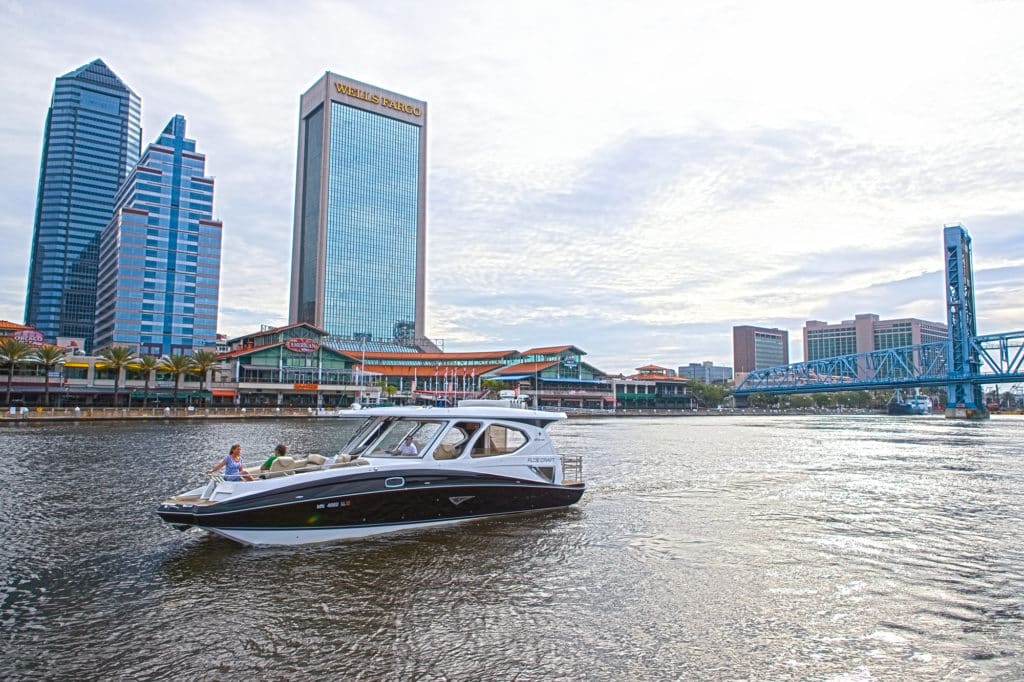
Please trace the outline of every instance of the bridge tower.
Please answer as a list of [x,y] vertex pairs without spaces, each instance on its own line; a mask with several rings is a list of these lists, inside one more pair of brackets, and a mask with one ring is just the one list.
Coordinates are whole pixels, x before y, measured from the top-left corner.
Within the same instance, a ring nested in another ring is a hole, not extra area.
[[946,418],[985,419],[989,417],[981,384],[969,380],[980,374],[981,362],[978,351],[971,342],[977,336],[971,250],[971,239],[962,225],[945,226],[944,233],[948,338],[948,356],[949,357]]

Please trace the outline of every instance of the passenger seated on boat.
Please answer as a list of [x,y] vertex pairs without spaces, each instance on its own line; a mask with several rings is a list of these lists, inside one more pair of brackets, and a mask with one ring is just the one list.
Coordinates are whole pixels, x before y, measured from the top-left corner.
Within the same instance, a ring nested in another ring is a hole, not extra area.
[[402,456],[415,456],[419,453],[411,435],[407,435],[399,445],[393,449],[389,451],[390,454]]
[[272,472],[284,471],[296,468],[296,460],[289,456],[282,456],[276,458],[270,466],[269,471]]
[[229,481],[236,481],[243,480],[250,481],[254,480],[253,476],[248,473],[241,458],[241,445],[236,443],[232,445],[228,455],[216,465],[212,468],[207,470],[206,474],[211,474],[215,473],[221,469],[225,469],[224,480]]
[[260,468],[263,471],[269,471],[274,461],[280,457],[285,456],[287,452],[287,446],[283,444],[278,444],[275,448],[273,454],[268,459],[264,461]]
[[470,443],[481,426],[479,422],[461,422],[456,425],[456,430],[465,435],[455,445],[456,457],[461,456]]

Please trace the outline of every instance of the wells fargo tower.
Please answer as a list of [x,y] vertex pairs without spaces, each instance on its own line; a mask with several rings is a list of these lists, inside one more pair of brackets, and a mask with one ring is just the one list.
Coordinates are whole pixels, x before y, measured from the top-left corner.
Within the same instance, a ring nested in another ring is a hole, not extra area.
[[407,342],[424,338],[427,103],[328,72],[301,96],[289,319],[290,323],[308,322],[340,338]]

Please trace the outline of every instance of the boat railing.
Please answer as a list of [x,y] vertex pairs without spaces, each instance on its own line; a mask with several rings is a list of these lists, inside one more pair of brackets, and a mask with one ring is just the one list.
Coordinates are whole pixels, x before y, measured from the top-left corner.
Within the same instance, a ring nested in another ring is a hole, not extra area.
[[583,483],[583,457],[580,455],[562,455],[563,484],[578,483]]

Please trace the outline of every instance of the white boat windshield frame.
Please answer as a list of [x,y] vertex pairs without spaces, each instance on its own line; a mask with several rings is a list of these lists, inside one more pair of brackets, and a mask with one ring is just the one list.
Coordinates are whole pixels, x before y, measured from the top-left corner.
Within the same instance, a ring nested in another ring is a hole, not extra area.
[[[430,451],[440,435],[448,429],[451,420],[425,417],[419,418],[386,416],[369,418],[360,428],[342,451],[353,456],[368,457],[422,458],[426,452]],[[401,454],[399,447],[407,436],[411,436],[416,448],[416,455]]]

